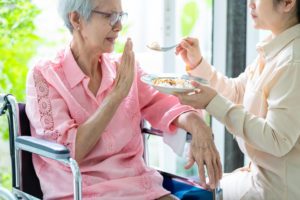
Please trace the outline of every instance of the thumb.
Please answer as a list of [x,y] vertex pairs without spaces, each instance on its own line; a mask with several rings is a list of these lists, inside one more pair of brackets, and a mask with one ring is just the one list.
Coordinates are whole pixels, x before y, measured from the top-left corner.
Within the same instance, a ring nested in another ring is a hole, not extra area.
[[185,50],[190,51],[192,47],[192,45],[188,42],[184,40],[181,42],[181,45]]
[[116,71],[118,72],[120,69],[120,63],[116,61],[115,60]]
[[186,169],[189,169],[194,165],[195,161],[194,159],[190,157],[188,160],[189,161],[185,164],[184,168]]
[[116,69],[116,74],[115,81],[119,79],[121,69],[120,64],[119,62],[115,61]]
[[202,84],[196,81],[192,80],[191,83],[195,88],[203,89],[204,88]]

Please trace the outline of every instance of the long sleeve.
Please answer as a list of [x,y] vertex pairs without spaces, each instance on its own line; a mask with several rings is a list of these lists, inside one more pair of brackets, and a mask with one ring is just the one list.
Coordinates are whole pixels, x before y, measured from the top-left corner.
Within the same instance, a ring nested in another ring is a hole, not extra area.
[[50,85],[43,77],[41,73],[38,69],[35,68],[29,72],[27,80],[27,91],[26,108],[26,112],[31,124],[31,127],[34,129],[35,137],[39,137],[48,140],[56,142],[66,146],[70,151],[72,157],[74,158],[76,133],[78,125],[76,124],[75,120],[70,117],[68,109],[66,103],[53,86]]
[[213,115],[216,118],[225,124],[228,129],[235,135],[244,139],[246,143],[256,149],[270,154],[279,157],[286,155],[294,146],[300,134],[300,94],[299,90],[300,80],[300,64],[296,62],[279,69],[277,73],[279,78],[267,94],[267,110],[265,118],[249,113],[242,105],[236,105],[219,95],[216,96],[207,107],[207,111]]
[[145,73],[142,69],[138,67],[137,70],[137,80],[139,95],[139,99],[140,109],[142,113],[143,118],[144,118],[150,122],[152,126],[164,131],[172,133],[176,130],[175,126],[171,124],[179,115],[183,113],[194,109],[188,106],[181,105],[176,97],[169,95],[163,94],[159,92],[152,87],[142,82],[139,78]]
[[198,66],[194,69],[188,72],[192,75],[200,77],[204,79],[208,80],[210,86],[217,90],[219,93],[233,102],[238,104],[242,103],[244,95],[246,83],[249,75],[250,77],[253,72],[253,68],[251,64],[246,68],[245,72],[241,73],[238,77],[234,78],[229,78],[225,76],[219,72],[204,59],[203,60],[199,66]]

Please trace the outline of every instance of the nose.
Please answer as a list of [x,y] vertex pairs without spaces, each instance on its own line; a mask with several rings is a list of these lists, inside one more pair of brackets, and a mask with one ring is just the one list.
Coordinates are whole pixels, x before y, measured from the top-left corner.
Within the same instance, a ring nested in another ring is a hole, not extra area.
[[255,4],[255,0],[250,0],[248,4],[248,7],[251,9],[255,9],[256,8]]
[[113,28],[112,26],[112,30],[115,32],[117,32],[121,31],[123,26],[122,25],[121,20],[119,20],[115,23],[117,24],[114,24]]

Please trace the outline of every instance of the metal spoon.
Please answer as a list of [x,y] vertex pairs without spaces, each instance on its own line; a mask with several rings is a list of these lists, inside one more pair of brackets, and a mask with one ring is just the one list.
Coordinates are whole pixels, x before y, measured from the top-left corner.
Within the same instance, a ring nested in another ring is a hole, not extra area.
[[178,44],[166,47],[162,47],[158,44],[160,43],[154,42],[150,43],[152,44],[147,45],[148,48],[152,50],[164,52],[168,51],[178,46]]

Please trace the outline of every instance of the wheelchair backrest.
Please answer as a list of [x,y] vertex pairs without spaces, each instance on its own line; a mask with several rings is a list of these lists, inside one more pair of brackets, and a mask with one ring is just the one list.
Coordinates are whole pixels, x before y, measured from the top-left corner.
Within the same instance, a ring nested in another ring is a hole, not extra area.
[[[36,197],[42,199],[42,193],[39,180],[35,172],[33,165],[32,158],[32,154],[25,151],[21,151],[21,174],[22,180],[21,184],[22,186],[21,190],[24,192]],[[30,136],[30,124],[25,111],[25,106],[27,106],[23,103],[18,103],[19,113],[19,134],[23,136]],[[13,133],[10,133],[10,140],[14,140]],[[14,165],[15,161],[12,161],[12,165]],[[13,173],[15,172],[13,169]],[[12,153],[15,151],[11,152]]]

